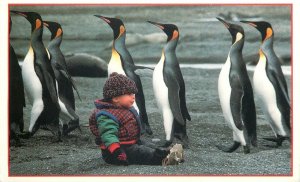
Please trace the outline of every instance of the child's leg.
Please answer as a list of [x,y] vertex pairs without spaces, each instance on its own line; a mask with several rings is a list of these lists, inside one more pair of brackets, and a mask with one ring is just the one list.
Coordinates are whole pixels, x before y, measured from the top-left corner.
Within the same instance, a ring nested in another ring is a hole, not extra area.
[[169,152],[170,151],[157,148],[152,148],[144,145],[140,145],[137,144],[126,147],[124,147],[124,149],[126,153],[129,164],[133,164],[150,165],[162,165],[162,161],[168,154]]

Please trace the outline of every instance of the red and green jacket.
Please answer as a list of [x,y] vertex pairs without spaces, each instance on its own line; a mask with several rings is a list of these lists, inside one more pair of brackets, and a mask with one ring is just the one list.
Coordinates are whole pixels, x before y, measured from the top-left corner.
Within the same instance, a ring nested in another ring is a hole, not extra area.
[[139,140],[141,133],[141,127],[140,120],[139,116],[137,112],[133,107],[129,109],[124,108],[116,106],[111,103],[102,101],[98,99],[94,102],[96,107],[93,111],[89,119],[89,125],[92,132],[99,140],[101,149],[106,149],[113,150],[117,148],[123,144],[135,144]]

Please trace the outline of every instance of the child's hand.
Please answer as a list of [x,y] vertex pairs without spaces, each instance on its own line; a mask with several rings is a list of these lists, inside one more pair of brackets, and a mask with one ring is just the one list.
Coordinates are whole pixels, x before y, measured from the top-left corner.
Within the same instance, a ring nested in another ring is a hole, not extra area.
[[117,164],[122,165],[126,165],[126,166],[128,165],[127,156],[123,149],[121,148],[117,148],[112,154],[114,159],[116,163]]

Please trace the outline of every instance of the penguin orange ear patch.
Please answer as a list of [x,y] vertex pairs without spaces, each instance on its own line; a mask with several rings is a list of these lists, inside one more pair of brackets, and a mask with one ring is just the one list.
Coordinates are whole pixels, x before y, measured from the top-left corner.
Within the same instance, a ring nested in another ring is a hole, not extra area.
[[37,29],[41,27],[42,23],[40,19],[36,19],[36,24],[35,29]]
[[120,31],[119,36],[123,34],[125,32],[125,28],[122,24],[122,26],[120,26]]
[[59,28],[56,33],[56,36],[54,37],[58,37],[62,34],[62,30],[63,29]]
[[271,28],[267,28],[266,32],[266,36],[264,40],[265,40],[272,36],[273,34],[273,32]]
[[176,30],[174,31],[173,32],[172,39],[171,40],[178,38],[179,34],[180,33]]

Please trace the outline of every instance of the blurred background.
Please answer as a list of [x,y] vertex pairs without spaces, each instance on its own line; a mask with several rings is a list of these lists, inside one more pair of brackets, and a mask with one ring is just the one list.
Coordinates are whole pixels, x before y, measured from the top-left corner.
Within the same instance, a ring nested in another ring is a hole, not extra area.
[[[291,7],[288,5],[264,5],[258,6],[254,5],[250,6],[234,5],[198,5],[190,6],[133,6],[125,5],[103,6],[92,5],[44,6],[10,6],[10,10],[27,11],[34,11],[41,14],[43,20],[59,22],[62,26],[64,33],[63,41],[61,47],[64,54],[69,55],[75,53],[86,53],[98,56],[108,62],[111,54],[111,42],[113,38],[113,34],[111,28],[102,20],[94,16],[96,14],[111,17],[116,17],[122,19],[127,30],[127,37],[126,44],[135,62],[140,63],[156,64],[161,56],[161,51],[167,37],[160,29],[146,22],[148,20],[164,23],[172,23],[178,26],[180,34],[180,39],[177,48],[177,54],[180,63],[224,63],[226,59],[231,43],[231,38],[230,34],[223,24],[214,17],[220,17],[232,23],[234,22],[242,25],[245,31],[246,39],[243,52],[246,62],[252,62],[257,54],[261,40],[260,33],[253,27],[237,22],[240,20],[268,21],[272,24],[275,34],[274,48],[278,56],[282,59],[282,63],[289,64],[290,60],[291,48],[290,42],[291,36]],[[18,56],[21,62],[28,51],[31,27],[28,21],[23,17],[12,14],[12,21],[11,42]],[[45,28],[43,38],[46,46],[50,38],[50,32]]]

